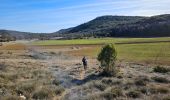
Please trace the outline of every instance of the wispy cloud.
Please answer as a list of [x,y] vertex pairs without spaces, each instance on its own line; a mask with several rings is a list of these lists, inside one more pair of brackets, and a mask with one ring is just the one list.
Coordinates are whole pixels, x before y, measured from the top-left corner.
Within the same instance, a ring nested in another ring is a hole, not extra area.
[[[57,29],[72,27],[90,20],[98,16],[107,15],[126,15],[137,16],[135,15],[142,16],[149,16],[167,13],[170,13],[170,0],[88,0],[84,1],[70,0],[34,0],[18,2],[18,0],[10,0],[12,2],[7,2],[9,0],[4,1],[0,4],[0,20],[0,28],[14,29],[21,30],[36,32],[51,32],[59,30]],[[8,5],[11,3],[13,5]]]

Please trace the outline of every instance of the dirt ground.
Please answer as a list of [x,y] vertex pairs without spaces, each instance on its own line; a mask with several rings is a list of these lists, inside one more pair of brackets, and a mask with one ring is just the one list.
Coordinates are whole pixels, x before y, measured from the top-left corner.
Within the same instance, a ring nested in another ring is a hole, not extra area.
[[[81,61],[82,57],[74,56],[69,55],[65,52],[77,49],[81,49],[83,47],[76,47],[72,46],[63,48],[64,47],[48,47],[44,46],[40,47],[27,45],[27,42],[18,42],[5,44],[4,46],[0,47],[0,100],[18,100],[22,99],[33,100],[134,100],[170,100],[170,72],[162,73],[154,72],[155,65],[140,64],[131,62],[117,61],[116,67],[120,70],[116,76],[112,77],[104,77],[100,75],[99,64],[95,58],[88,58],[88,69],[84,72]],[[161,66],[163,67],[170,68],[170,66]]]

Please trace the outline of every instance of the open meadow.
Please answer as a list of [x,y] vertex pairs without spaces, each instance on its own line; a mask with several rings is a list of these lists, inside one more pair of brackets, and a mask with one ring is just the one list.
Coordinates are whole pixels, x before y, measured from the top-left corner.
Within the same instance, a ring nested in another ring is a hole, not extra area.
[[[81,100],[126,100],[170,100],[170,68],[169,64],[170,54],[170,47],[169,38],[165,38],[129,39],[118,39],[104,38],[101,43],[99,38],[97,43],[94,39],[83,39],[81,43],[76,40],[53,40],[53,44],[50,43],[50,41],[18,42],[19,41],[14,42],[4,43],[0,48],[0,100]],[[103,45],[103,43],[115,43],[115,46],[118,53],[118,59],[115,65],[119,70],[116,76],[110,77],[100,76],[101,69],[99,69],[100,63],[95,59],[98,53]],[[88,67],[86,71],[84,70],[81,61],[83,55],[87,56],[88,63]],[[147,41],[152,41],[152,43],[143,43]],[[117,43],[113,42],[111,41],[117,41]],[[106,41],[110,41],[112,42],[104,42]],[[57,42],[60,41],[60,44]]]
[[170,38],[166,37],[167,38],[106,38],[88,39],[84,39],[66,40],[52,40],[42,41],[38,41],[31,43],[34,45],[51,48],[73,48],[73,50],[66,52],[69,54],[76,56],[86,56],[94,58],[96,58],[101,49],[104,44],[111,43],[115,44],[115,47],[117,51],[118,55],[118,59],[121,60],[129,61],[134,62],[142,63],[157,64],[161,64],[170,65]]

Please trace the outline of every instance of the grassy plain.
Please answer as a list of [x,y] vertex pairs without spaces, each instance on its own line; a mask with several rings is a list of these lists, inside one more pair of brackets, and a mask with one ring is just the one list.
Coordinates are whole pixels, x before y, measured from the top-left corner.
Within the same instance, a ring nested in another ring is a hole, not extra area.
[[[33,45],[48,46],[53,46],[63,48],[61,47],[66,48],[67,46],[71,46],[80,47],[79,49],[74,49],[70,51],[66,52],[68,53],[75,56],[88,56],[93,58],[97,57],[98,53],[99,53],[101,48],[103,45],[104,44],[110,43],[114,43],[118,53],[118,59],[121,60],[136,62],[160,64],[166,64],[170,65],[170,38],[166,37],[167,38],[162,37],[164,38],[106,38],[88,39],[84,39],[66,40],[53,40],[43,41],[39,41],[32,43]],[[124,43],[122,44],[116,44],[118,43]]]
[[[125,100],[137,100],[135,99],[144,100],[169,100],[170,90],[170,73],[169,66],[154,66],[142,64],[124,62],[118,63],[115,65],[121,69],[116,76],[112,77],[106,77],[99,75],[98,67],[99,63],[94,59],[88,59],[88,68],[86,72],[82,70],[81,59],[77,56],[87,55],[90,57],[96,57],[100,49],[103,45],[99,44],[87,45],[63,45],[51,46],[53,45],[31,46],[26,44],[18,43],[7,43],[0,47],[0,100],[23,100],[22,97],[24,97],[28,100],[79,100],[80,97],[84,100],[110,100],[114,99]],[[118,52],[118,59],[121,59],[137,61],[139,58],[141,61],[143,56],[145,60],[151,61],[149,58],[158,53],[159,57],[161,63],[167,64],[164,60],[168,62],[169,56],[169,46],[170,46],[168,42],[162,42],[158,43],[126,44],[114,44]],[[73,55],[76,57],[67,55],[66,53]]]
[[86,45],[84,44],[88,45],[88,44],[90,45],[95,44],[99,44],[114,43],[120,43],[124,42],[122,43],[133,42],[152,42],[159,41],[157,42],[162,41],[170,41],[170,37],[163,37],[161,38],[96,38],[86,39],[82,39],[66,40],[52,40],[38,41],[31,43],[34,45]]

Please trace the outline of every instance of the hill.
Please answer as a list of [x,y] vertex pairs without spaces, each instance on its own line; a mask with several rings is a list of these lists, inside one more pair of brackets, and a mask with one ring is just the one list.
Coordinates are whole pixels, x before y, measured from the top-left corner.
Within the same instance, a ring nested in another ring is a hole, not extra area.
[[77,36],[75,35],[84,36],[98,36],[121,37],[159,37],[170,36],[170,14],[164,14],[166,15],[161,15],[149,17],[131,16],[104,16],[98,17],[93,20],[75,27],[56,32],[55,34],[57,33],[67,36],[65,35]]
[[78,26],[66,29],[63,29],[53,33],[43,34],[45,33],[37,33],[23,32],[8,30],[0,30],[0,35],[6,33],[4,34],[8,34],[17,39],[48,39],[59,36],[60,37],[73,38],[77,37],[75,38],[92,37],[90,36],[99,37],[169,37],[170,35],[170,14],[166,14],[162,15],[148,17],[134,16],[114,16],[108,15],[110,16],[104,16],[98,17],[86,23],[79,25]]
[[38,39],[42,38],[47,37],[45,38],[50,37],[50,34],[40,33],[36,33],[24,32],[9,30],[0,30],[0,35],[6,34],[11,35],[9,36],[17,39],[19,40],[22,39],[37,39],[40,38]]

